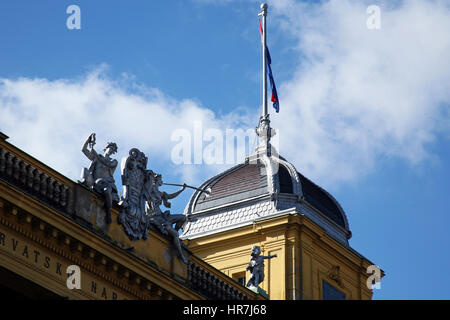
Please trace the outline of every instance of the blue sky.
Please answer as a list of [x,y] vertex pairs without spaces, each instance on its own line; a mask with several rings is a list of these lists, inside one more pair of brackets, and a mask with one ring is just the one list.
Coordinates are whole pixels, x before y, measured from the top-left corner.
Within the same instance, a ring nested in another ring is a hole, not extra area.
[[[450,259],[447,247],[450,242],[450,207],[448,199],[450,187],[450,60],[450,7],[445,1],[304,1],[281,0],[269,2],[268,41],[280,102],[280,114],[271,113],[272,124],[278,131],[280,153],[294,164],[299,171],[332,193],[346,211],[352,232],[351,246],[386,271],[380,290],[374,290],[374,299],[448,299]],[[82,167],[88,164],[79,150],[90,132],[97,132],[98,150],[106,141],[115,140],[119,146],[118,158],[125,156],[130,148],[139,147],[149,156],[149,168],[162,173],[166,182],[198,184],[231,164],[176,164],[171,157],[175,142],[170,139],[174,131],[182,128],[192,131],[195,121],[200,121],[204,129],[251,129],[256,126],[261,104],[261,51],[258,21],[259,1],[210,1],[206,0],[142,1],[37,1],[7,0],[0,2],[0,130],[11,137],[9,141],[73,179],[78,179]],[[81,30],[68,30],[66,8],[73,3],[81,7]],[[367,6],[377,4],[381,10],[381,29],[367,29]],[[173,212],[182,210],[191,192],[185,192],[174,204]]]

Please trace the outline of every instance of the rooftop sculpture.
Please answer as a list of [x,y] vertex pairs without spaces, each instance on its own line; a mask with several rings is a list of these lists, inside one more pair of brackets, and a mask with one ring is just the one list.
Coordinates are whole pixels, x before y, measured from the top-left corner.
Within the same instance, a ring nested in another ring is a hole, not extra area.
[[123,190],[121,200],[119,203],[122,209],[119,216],[118,221],[124,228],[129,238],[132,240],[148,239],[148,229],[150,225],[150,218],[148,214],[148,209],[151,205],[150,193],[153,185],[153,171],[146,169],[148,159],[143,152],[136,148],[132,148],[129,152],[129,156],[122,159],[121,169]]
[[113,201],[119,202],[119,198],[113,175],[118,163],[115,159],[111,158],[111,155],[117,152],[117,145],[113,142],[109,142],[105,147],[103,155],[97,153],[93,146],[96,144],[96,136],[93,132],[87,139],[82,148],[82,151],[91,162],[88,168],[83,168],[80,182],[89,188],[98,192],[103,196],[105,202],[104,206],[106,212],[105,221],[107,224],[111,223],[111,216],[110,209],[111,211]]
[[154,174],[154,180],[153,187],[150,193],[151,202],[150,221],[161,233],[170,236],[181,260],[186,263],[188,262],[182,252],[181,245],[178,232],[186,221],[186,216],[183,214],[171,214],[169,210],[162,211],[160,207],[163,203],[166,208],[172,207],[168,200],[174,198],[187,188],[184,183],[179,191],[170,194],[160,191],[159,188],[162,184],[162,176],[159,174]]
[[170,209],[171,204],[168,200],[175,198],[187,187],[184,183],[181,189],[174,193],[169,194],[158,189],[162,184],[162,177],[151,170],[146,169],[148,160],[144,153],[136,148],[129,150],[129,156],[122,160],[122,176],[123,192],[121,200],[119,204],[122,208],[118,222],[122,224],[128,236],[131,240],[148,239],[148,230],[152,224],[161,234],[170,236],[180,258],[183,262],[187,263],[187,259],[183,255],[178,232],[186,220],[186,216],[182,214],[171,215],[169,209],[163,212],[160,208],[161,204]]

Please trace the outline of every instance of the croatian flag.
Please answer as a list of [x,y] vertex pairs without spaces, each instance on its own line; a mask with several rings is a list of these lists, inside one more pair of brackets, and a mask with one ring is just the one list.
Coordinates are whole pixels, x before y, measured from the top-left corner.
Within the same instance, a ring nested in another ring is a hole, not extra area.
[[[271,66],[271,59],[268,47],[266,46],[266,51],[267,75],[268,73],[271,89],[272,91],[271,102],[273,102],[273,107],[278,114],[279,110],[279,101],[275,84],[272,73]],[[263,30],[262,28],[261,21],[259,21],[260,27],[261,35],[263,34]]]

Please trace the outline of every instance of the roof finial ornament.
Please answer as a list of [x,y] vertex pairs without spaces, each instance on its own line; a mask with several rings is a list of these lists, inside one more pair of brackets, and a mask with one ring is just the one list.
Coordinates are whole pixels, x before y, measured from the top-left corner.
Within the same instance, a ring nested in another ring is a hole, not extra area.
[[256,150],[257,154],[264,154],[270,156],[271,152],[270,138],[275,135],[275,131],[270,127],[270,122],[268,110],[267,83],[267,61],[266,38],[266,19],[268,7],[267,3],[262,3],[261,6],[262,11],[257,15],[262,16],[262,35],[263,69],[263,102],[262,115],[261,115],[258,127],[256,128],[256,132],[260,139],[260,143]]

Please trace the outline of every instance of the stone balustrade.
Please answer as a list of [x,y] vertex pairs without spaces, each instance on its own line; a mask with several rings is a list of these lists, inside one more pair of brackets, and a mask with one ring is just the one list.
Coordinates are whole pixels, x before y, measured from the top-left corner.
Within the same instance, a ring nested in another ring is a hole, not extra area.
[[202,266],[191,259],[188,270],[188,277],[190,285],[192,289],[199,292],[207,298],[211,300],[246,300],[255,299],[255,297],[251,297],[241,289],[243,289],[236,281],[235,285],[229,277],[226,282],[207,270],[207,268]]
[[0,148],[0,178],[39,199],[52,207],[67,213],[69,212],[69,203],[72,199],[72,192],[71,188],[31,165],[22,159],[2,148]]

